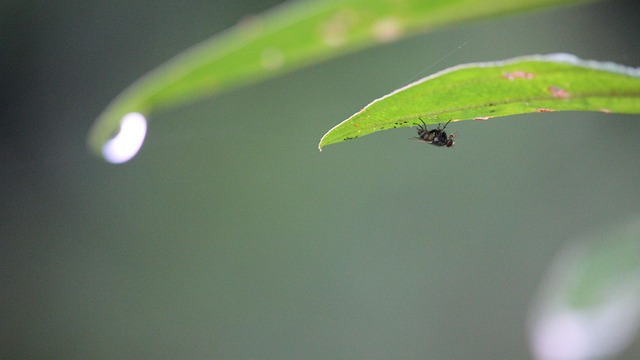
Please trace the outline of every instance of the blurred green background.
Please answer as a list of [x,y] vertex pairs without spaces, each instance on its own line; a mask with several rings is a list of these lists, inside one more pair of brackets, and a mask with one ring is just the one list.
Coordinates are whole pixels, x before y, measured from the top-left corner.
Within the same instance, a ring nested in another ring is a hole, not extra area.
[[[460,135],[453,149],[441,149],[406,140],[416,134],[406,129],[387,131],[318,151],[316,146],[324,132],[375,99],[413,80],[453,65],[536,53],[569,52],[587,59],[609,60],[636,67],[640,65],[640,8],[635,0],[616,0],[463,24],[360,52],[152,117],[145,146],[133,161],[116,167],[88,153],[84,142],[92,121],[121,89],[175,54],[244,18],[276,5],[279,1],[3,1],[0,5],[0,199],[2,206],[0,241],[0,357],[11,359],[426,359],[530,359],[526,317],[541,280],[557,251],[574,237],[640,213],[640,122],[637,117],[594,113],[555,113],[451,124]],[[638,341],[619,358],[638,359]]]

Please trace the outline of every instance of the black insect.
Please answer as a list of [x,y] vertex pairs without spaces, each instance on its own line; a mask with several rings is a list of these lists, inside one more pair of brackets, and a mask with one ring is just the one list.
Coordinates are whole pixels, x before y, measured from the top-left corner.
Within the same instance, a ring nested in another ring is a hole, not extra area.
[[448,135],[444,130],[451,121],[450,119],[441,129],[439,123],[437,128],[432,130],[428,130],[426,125],[422,119],[420,119],[423,125],[418,124],[414,124],[418,126],[417,130],[419,137],[413,138],[419,140],[420,140],[432,145],[440,147],[451,147],[455,144],[454,140],[455,134]]

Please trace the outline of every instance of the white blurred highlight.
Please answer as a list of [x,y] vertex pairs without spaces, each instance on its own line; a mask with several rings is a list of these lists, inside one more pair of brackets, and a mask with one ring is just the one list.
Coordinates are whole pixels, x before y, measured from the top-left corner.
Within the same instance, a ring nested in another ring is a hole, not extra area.
[[571,246],[558,256],[546,279],[540,292],[540,296],[532,312],[530,324],[530,345],[537,360],[584,360],[609,358],[623,351],[633,340],[638,330],[640,319],[640,274],[632,272],[625,278],[620,278],[606,285],[598,303],[591,306],[577,308],[571,305],[569,299],[562,295],[575,284],[576,277],[587,250],[579,246]]
[[537,360],[578,360],[602,358],[615,355],[622,351],[630,344],[637,329],[638,318],[640,314],[638,310],[637,297],[632,294],[626,294],[630,296],[613,296],[611,301],[598,307],[582,311],[578,311],[569,308],[557,309],[557,313],[548,315],[544,318],[539,319],[532,333],[532,343]]
[[105,159],[111,163],[118,164],[126,162],[133,158],[138,152],[143,144],[147,128],[147,123],[145,117],[139,113],[128,113],[121,119],[120,130],[117,135],[104,144],[102,149],[102,153]]

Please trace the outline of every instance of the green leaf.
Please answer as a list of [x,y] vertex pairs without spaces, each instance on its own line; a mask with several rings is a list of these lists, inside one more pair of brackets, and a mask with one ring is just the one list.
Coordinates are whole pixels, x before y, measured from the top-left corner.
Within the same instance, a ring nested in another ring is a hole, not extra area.
[[132,114],[146,116],[162,108],[167,108],[208,95],[221,92],[369,46],[395,40],[410,34],[432,29],[457,22],[567,3],[580,2],[584,0],[523,0],[515,1],[493,0],[474,1],[464,0],[323,0],[288,3],[262,15],[245,19],[236,26],[184,52],[135,82],[113,100],[95,122],[89,134],[88,142],[91,149],[98,153],[119,128],[125,115]]
[[640,114],[640,70],[606,62],[586,61],[569,54],[552,54],[520,57],[504,61],[466,64],[447,69],[410,84],[374,101],[352,116],[327,132],[320,141],[319,148],[386,129],[414,126],[421,119],[427,124],[445,123],[450,120],[484,120],[496,117],[518,114],[557,111],[598,111],[608,113]]

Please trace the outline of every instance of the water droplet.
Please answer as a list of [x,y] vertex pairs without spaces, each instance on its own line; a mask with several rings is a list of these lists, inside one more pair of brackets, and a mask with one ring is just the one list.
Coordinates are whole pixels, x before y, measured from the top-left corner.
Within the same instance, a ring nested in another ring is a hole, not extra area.
[[106,161],[116,164],[127,162],[136,155],[143,144],[147,128],[147,123],[145,117],[139,113],[127,113],[122,119],[120,125],[120,129],[117,135],[104,144],[102,149],[102,153]]

